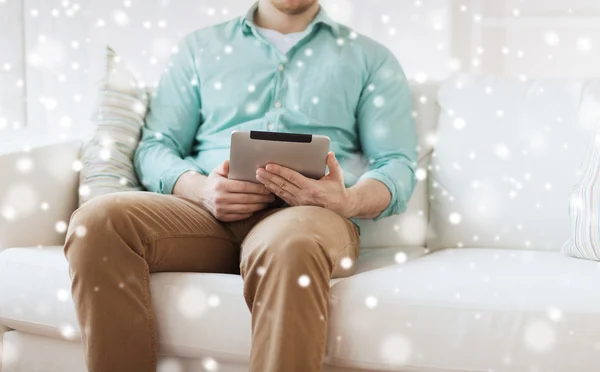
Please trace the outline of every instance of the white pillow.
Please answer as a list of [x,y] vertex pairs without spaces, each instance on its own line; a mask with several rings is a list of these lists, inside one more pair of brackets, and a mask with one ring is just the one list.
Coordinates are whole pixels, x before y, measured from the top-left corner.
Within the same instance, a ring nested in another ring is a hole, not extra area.
[[571,236],[565,243],[562,248],[563,253],[569,256],[586,259],[600,261],[600,164],[600,126],[596,136],[592,137],[587,149],[586,156],[580,168],[581,173],[581,177],[577,184],[571,189],[569,209],[571,222]]
[[432,250],[450,247],[465,247],[508,248],[559,251],[570,234],[569,227],[568,192],[581,176],[576,172],[585,154],[585,146],[594,134],[600,106],[600,79],[540,79],[523,81],[510,77],[464,75],[448,81],[441,87],[438,98],[441,108],[429,180],[430,214],[427,248]]
[[94,133],[83,145],[81,153],[82,168],[80,173],[79,206],[96,196],[121,191],[143,190],[135,172],[133,161],[134,152],[138,145],[144,120],[149,104],[149,96],[146,90],[138,84],[133,74],[126,66],[121,59],[111,48],[107,46],[105,64],[98,93],[97,103],[92,118],[94,126]]

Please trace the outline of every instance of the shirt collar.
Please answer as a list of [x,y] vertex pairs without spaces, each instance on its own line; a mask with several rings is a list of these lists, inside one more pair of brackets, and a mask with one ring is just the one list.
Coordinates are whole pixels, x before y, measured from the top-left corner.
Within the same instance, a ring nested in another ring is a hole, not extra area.
[[320,9],[312,23],[313,24],[317,24],[321,23],[326,25],[330,27],[336,37],[339,35],[339,27],[338,23],[331,19],[327,12],[325,10],[321,5]]
[[[311,23],[307,28],[307,30],[317,24],[324,24],[330,27],[336,37],[339,33],[339,25],[334,21],[330,17],[326,12],[322,6],[320,6],[317,15]],[[255,2],[244,16],[240,17],[239,22],[242,27],[244,31],[246,31],[255,26],[253,21],[255,12],[258,8],[258,2]]]

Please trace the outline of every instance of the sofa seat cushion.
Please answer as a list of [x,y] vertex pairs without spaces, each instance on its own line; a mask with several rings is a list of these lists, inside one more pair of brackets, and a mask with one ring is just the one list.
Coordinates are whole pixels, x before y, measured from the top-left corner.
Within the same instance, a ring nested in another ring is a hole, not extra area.
[[[185,357],[202,357],[207,355],[232,361],[248,359],[250,350],[251,318],[243,297],[243,283],[241,277],[236,275],[197,273],[157,273],[151,275],[152,294],[156,316],[161,354]],[[68,273],[68,266],[61,246],[38,248],[14,248],[0,252],[0,323],[24,332],[79,341],[80,333],[70,293],[70,279]],[[405,252],[408,260],[424,255],[424,247],[404,247],[367,250],[362,251],[355,272],[360,273],[395,264],[395,257],[398,252]],[[334,279],[331,284],[341,281],[347,279]]]
[[329,362],[334,365],[385,370],[472,371],[591,371],[597,369],[600,352],[600,263],[566,257],[558,252],[522,251],[499,249],[464,248],[443,250],[403,264],[375,270],[353,276],[335,285],[332,289],[328,352]]

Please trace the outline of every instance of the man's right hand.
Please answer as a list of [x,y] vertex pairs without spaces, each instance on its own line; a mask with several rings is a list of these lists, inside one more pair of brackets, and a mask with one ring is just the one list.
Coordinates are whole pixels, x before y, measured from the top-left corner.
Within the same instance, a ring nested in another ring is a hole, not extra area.
[[216,167],[207,177],[191,170],[180,176],[173,189],[173,194],[182,196],[200,203],[213,214],[216,219],[225,222],[241,220],[249,217],[255,212],[266,208],[269,203],[274,201],[275,197],[264,185],[244,181],[232,180],[227,178],[229,170],[229,160],[225,160],[222,164]]

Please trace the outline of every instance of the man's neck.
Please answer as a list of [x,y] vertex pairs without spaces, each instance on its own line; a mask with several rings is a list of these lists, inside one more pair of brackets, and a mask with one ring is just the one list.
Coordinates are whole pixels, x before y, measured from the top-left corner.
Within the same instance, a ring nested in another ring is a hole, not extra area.
[[259,27],[274,30],[284,34],[299,32],[303,32],[313,20],[319,11],[319,5],[317,1],[311,8],[300,14],[290,15],[282,12],[273,6],[269,0],[259,0],[258,8],[254,16],[254,23]]

